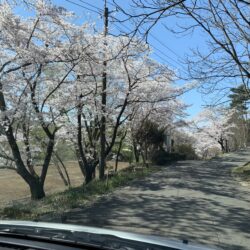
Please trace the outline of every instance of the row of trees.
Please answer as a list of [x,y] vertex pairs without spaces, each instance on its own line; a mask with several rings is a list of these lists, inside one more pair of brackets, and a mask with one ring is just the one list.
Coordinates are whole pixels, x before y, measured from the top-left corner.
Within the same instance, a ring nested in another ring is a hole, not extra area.
[[249,144],[249,129],[248,108],[249,96],[248,91],[243,84],[231,89],[228,98],[229,105],[212,106],[205,108],[194,118],[189,123],[189,133],[188,131],[184,137],[182,134],[182,139],[186,138],[189,144],[195,148],[198,155],[203,158],[209,158],[219,152],[223,153],[236,150],[245,147]]
[[230,109],[224,109],[220,108],[210,108],[205,109],[193,120],[192,125],[193,129],[195,133],[194,133],[196,140],[196,148],[199,155],[203,158],[209,157],[209,150],[218,148],[217,149],[224,153],[229,151],[229,147],[231,146],[231,141],[234,135],[234,129],[236,129],[236,125],[232,120],[235,115],[235,111]]
[[[151,59],[149,46],[135,38],[136,33],[147,35],[151,28],[161,19],[172,15],[189,18],[190,22],[181,23],[179,31],[165,27],[174,32],[187,32],[200,29],[208,36],[208,55],[197,51],[188,60],[189,76],[213,90],[217,83],[227,83],[234,79],[239,79],[243,84],[244,93],[249,96],[248,84],[249,80],[249,37],[248,33],[249,23],[247,18],[249,7],[248,2],[231,0],[226,3],[222,0],[215,3],[211,1],[168,1],[164,2],[152,1],[133,1],[138,12],[133,15],[125,11],[113,1],[128,20],[132,19],[136,26],[132,36],[124,35],[117,36],[105,35],[101,32],[97,32],[91,24],[76,25],[72,23],[73,14],[60,7],[56,7],[45,1],[22,1],[24,9],[28,12],[21,16],[17,16],[15,1],[6,1],[0,4],[0,26],[1,30],[0,41],[1,52],[0,71],[0,148],[1,168],[11,169],[19,174],[30,188],[32,199],[39,199],[45,196],[44,185],[50,163],[54,158],[61,161],[57,151],[61,144],[65,144],[74,151],[86,184],[93,179],[98,165],[100,178],[104,178],[104,162],[118,141],[120,146],[124,137],[129,133],[135,154],[141,153],[146,163],[148,151],[152,145],[163,147],[155,138],[150,138],[145,129],[154,120],[160,136],[162,130],[177,124],[176,120],[184,116],[185,105],[177,99],[186,89],[186,87],[178,88],[173,86],[174,72]],[[237,147],[246,144],[242,130],[248,132],[248,120],[242,105],[248,98],[237,99],[239,89],[235,89],[232,99],[232,109],[205,109],[191,125],[197,136],[191,140],[196,141],[196,148],[202,152],[215,145],[225,152],[231,147],[233,138]]]
[[[184,137],[197,149],[199,156],[206,156],[209,148],[225,152],[230,149],[233,150],[246,145],[248,140],[248,133],[247,102],[249,98],[249,81],[250,77],[249,66],[249,40],[250,42],[249,32],[250,24],[249,19],[250,5],[249,1],[239,0],[218,1],[206,0],[197,0],[185,1],[181,0],[165,1],[155,1],[151,0],[145,1],[136,0],[130,1],[134,11],[130,12],[113,0],[117,7],[124,15],[117,21],[122,23],[131,21],[131,23],[135,25],[132,34],[141,34],[147,38],[154,27],[160,23],[166,28],[166,31],[176,35],[202,34],[205,39],[205,47],[202,43],[202,48],[193,48],[184,61],[187,66],[187,74],[182,72],[180,77],[186,79],[196,80],[200,85],[202,92],[206,94],[215,93],[215,98],[211,106],[203,111],[191,123],[192,133],[188,133]],[[231,92],[230,101],[230,109],[217,105],[222,101],[223,104],[230,88]],[[177,23],[173,25],[172,19]],[[232,87],[242,84],[240,87]],[[179,133],[175,131],[175,137]]]
[[[74,150],[78,163],[83,175],[83,180],[87,183],[93,179],[98,165],[101,179],[105,171],[100,164],[100,136],[102,125],[102,118],[105,117],[106,134],[104,160],[110,153],[118,138],[120,131],[128,130],[131,134],[146,120],[157,120],[159,124],[168,124],[182,115],[185,106],[178,100],[178,96],[182,94],[185,88],[177,88],[172,85],[174,75],[171,70],[150,59],[150,52],[148,46],[136,40],[123,36],[115,37],[96,32],[89,24],[78,26],[71,22],[72,14],[62,8],[58,8],[41,0],[25,6],[28,12],[22,17],[15,14],[15,5],[10,2],[5,2],[0,5],[0,27],[1,31],[0,42],[1,51],[0,80],[0,101],[1,119],[0,123],[1,141],[0,149],[1,167],[13,170],[22,177],[29,187],[32,199],[39,199],[45,196],[44,185],[48,169],[53,158],[60,158],[57,152],[57,147],[63,143]],[[104,73],[107,77],[107,87],[103,90],[103,81]],[[104,108],[102,98],[105,93],[106,101]]]

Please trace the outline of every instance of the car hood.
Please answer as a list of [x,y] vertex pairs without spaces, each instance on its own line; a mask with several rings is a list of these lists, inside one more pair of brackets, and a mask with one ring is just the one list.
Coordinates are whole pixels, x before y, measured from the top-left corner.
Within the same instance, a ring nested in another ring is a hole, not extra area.
[[169,249],[186,250],[208,250],[219,249],[214,247],[209,248],[204,246],[189,244],[186,240],[182,242],[178,241],[169,240],[163,237],[159,236],[154,236],[135,233],[126,232],[109,229],[99,228],[86,226],[74,225],[70,224],[50,223],[44,222],[22,221],[0,220],[0,232],[7,229],[11,230],[15,229],[19,233],[26,230],[37,230],[39,229],[43,236],[46,236],[46,230],[49,230],[55,233],[63,232],[67,235],[68,232],[71,235],[77,234],[78,240],[82,232],[82,239],[87,234],[97,236],[99,241],[107,241],[107,237],[111,241],[119,240],[134,242],[144,244],[149,244],[161,247],[169,247]]

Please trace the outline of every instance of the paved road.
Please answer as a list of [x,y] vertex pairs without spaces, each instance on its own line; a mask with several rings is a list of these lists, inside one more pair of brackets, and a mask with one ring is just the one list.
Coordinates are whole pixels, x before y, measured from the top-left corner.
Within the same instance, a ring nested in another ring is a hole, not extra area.
[[129,186],[120,189],[116,191],[110,196],[106,196],[100,199],[90,207],[81,208],[75,209],[67,214],[67,223],[71,223],[110,228],[128,231],[153,234],[158,235],[162,235],[172,239],[188,239],[192,242],[218,246],[224,249],[232,249],[243,250],[250,249],[250,187],[244,187],[239,185],[230,175],[230,170],[232,166],[239,165],[250,160],[250,148],[237,154],[231,154],[223,158],[207,162],[203,161],[190,161],[180,162],[152,175],[144,180],[136,181]]

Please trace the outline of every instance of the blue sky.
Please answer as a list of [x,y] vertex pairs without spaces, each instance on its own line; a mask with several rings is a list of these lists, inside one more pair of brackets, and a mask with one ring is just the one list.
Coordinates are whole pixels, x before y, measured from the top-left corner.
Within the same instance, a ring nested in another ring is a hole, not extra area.
[[[205,50],[205,39],[204,34],[196,32],[195,34],[186,36],[175,35],[166,30],[162,23],[160,23],[156,26],[155,26],[148,40],[153,47],[154,52],[151,56],[158,61],[167,65],[174,69],[185,72],[186,65],[181,62],[184,57],[191,53],[190,49],[198,47]],[[79,18],[76,22],[95,21],[100,28],[103,24],[99,14],[94,11],[102,11],[104,4],[103,0],[56,0],[51,0],[54,4],[62,6],[69,10],[74,11]],[[187,112],[191,117],[196,115],[200,111],[202,107],[205,103],[204,98],[196,89],[194,89],[183,95],[182,98],[185,103],[190,105]],[[176,23],[176,18],[171,18],[163,20],[174,26]],[[120,1],[124,7],[129,10],[128,1]],[[108,5],[110,11],[114,10],[111,0],[108,0],[109,4]],[[116,27],[110,23],[110,30],[116,33]],[[114,13],[118,18],[120,13]],[[185,82],[180,82],[181,85]],[[92,7],[91,5],[95,6],[96,8]],[[86,9],[89,8],[90,10]]]

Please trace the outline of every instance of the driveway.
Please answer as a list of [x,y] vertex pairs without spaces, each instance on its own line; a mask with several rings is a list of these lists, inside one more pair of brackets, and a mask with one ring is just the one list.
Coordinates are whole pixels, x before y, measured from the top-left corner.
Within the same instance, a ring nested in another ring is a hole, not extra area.
[[67,214],[67,223],[86,225],[116,229],[120,230],[164,236],[171,239],[177,239],[181,240],[186,239],[193,243],[201,243],[210,246],[218,246],[224,249],[232,249],[243,250],[250,249],[250,187],[244,187],[231,177],[230,170],[233,166],[240,165],[250,160],[250,150],[248,149],[238,153],[230,154],[222,158],[215,159],[210,161],[184,161],[171,165],[147,178],[142,180],[132,182],[130,186],[127,186],[115,191],[112,195],[102,197],[89,207],[75,209]]

